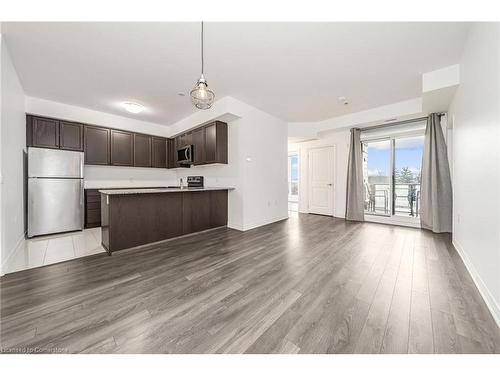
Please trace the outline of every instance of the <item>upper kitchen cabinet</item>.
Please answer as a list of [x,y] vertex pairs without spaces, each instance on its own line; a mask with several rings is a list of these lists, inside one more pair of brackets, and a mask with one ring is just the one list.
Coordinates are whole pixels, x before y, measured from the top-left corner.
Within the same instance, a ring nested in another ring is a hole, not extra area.
[[27,116],[27,146],[49,148],[59,148],[59,120],[49,118],[45,118],[33,116]]
[[196,129],[192,132],[193,156],[193,162],[195,165],[204,164],[205,162],[205,127],[201,127]]
[[160,137],[152,137],[152,167],[161,168],[167,168],[167,139]]
[[175,139],[173,138],[168,138],[167,141],[167,168],[175,168],[177,163],[176,159],[177,155],[175,145]]
[[178,136],[178,148],[181,148],[192,144],[192,132],[188,132]]
[[85,164],[104,165],[110,164],[110,129],[86,125],[84,132],[85,133],[84,142]]
[[85,164],[90,165],[103,165],[164,168],[189,168],[191,164],[177,162],[178,150],[187,146],[193,146],[192,165],[215,164],[213,163],[227,164],[228,150],[228,142],[227,123],[216,121],[193,128],[172,138],[168,138],[92,125],[78,123],[61,119],[45,118],[41,116],[27,114],[27,146],[60,149],[84,152]]
[[111,129],[111,164],[118,166],[134,166],[134,134],[129,132]]
[[83,151],[84,146],[83,145],[83,125],[79,123],[28,115],[27,118],[27,146],[33,147],[50,148],[77,151]]
[[172,142],[175,147],[175,151],[173,154],[172,168],[187,166],[181,165],[177,162],[177,150],[188,145],[193,145],[193,164],[196,165],[220,163],[227,164],[228,145],[227,124],[219,121],[198,127],[190,131],[176,136]]
[[60,126],[59,130],[60,136],[60,148],[65,150],[78,151],[83,151],[84,147],[83,143],[84,135],[84,128],[82,124],[64,121],[60,121]]
[[152,137],[147,135],[141,134],[134,134],[134,167],[152,167]]
[[205,126],[205,144],[204,151],[205,155],[204,164],[214,163],[218,163],[227,164],[228,146],[227,123],[216,121]]

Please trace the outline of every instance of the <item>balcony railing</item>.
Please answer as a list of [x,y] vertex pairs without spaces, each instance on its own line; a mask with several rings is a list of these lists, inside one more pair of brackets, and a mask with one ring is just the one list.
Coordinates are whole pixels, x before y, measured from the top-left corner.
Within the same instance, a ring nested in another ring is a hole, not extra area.
[[[396,183],[394,187],[394,192],[395,196],[394,203],[394,215],[404,216],[418,217],[420,208],[420,183]],[[390,184],[388,183],[377,183],[373,184],[367,183],[365,186],[365,212],[369,214],[390,215],[392,203]]]

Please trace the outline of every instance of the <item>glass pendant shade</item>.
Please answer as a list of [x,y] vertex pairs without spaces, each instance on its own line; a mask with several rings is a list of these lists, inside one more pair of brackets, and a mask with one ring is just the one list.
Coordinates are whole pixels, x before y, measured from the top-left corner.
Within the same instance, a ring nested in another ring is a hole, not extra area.
[[194,106],[199,109],[209,109],[212,105],[215,99],[215,95],[213,91],[208,88],[206,80],[205,80],[203,73],[195,86],[190,93],[191,101]]

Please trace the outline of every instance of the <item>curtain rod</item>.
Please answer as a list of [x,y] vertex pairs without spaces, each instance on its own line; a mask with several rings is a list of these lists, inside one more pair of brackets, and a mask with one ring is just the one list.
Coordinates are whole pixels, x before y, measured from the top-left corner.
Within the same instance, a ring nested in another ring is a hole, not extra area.
[[[367,131],[383,128],[397,125],[401,125],[409,123],[417,122],[425,120],[429,119],[428,118],[428,116],[424,116],[426,117],[422,117],[394,122],[383,124],[368,127],[362,128],[360,128],[360,132]],[[446,112],[441,112],[436,114],[441,115],[439,116],[446,114]]]

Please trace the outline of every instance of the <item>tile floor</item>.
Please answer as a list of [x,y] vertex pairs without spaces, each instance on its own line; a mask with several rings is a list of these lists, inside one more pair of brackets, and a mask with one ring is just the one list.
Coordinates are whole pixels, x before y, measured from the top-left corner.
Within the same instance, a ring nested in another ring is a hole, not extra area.
[[24,240],[10,260],[8,264],[6,273],[10,273],[22,270],[60,262],[99,253],[105,253],[105,249],[101,246],[101,228],[86,229],[82,231],[38,237]]

